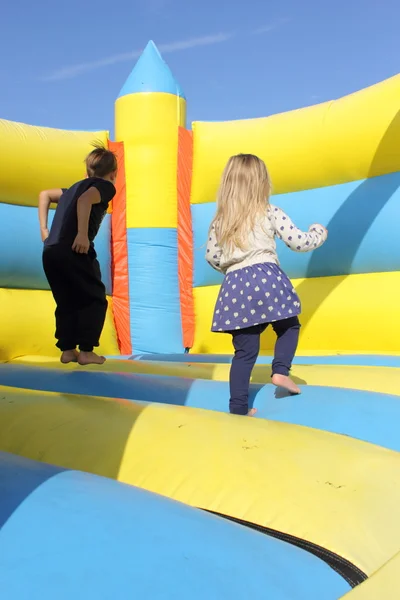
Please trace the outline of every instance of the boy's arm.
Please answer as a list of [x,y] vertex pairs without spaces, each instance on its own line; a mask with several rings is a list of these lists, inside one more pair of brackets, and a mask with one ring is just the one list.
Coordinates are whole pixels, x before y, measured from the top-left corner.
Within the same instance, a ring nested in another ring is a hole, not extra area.
[[83,193],[77,200],[77,210],[78,232],[71,249],[78,253],[87,254],[90,246],[90,242],[88,236],[89,222],[92,205],[101,203],[101,195],[99,190],[95,187],[91,187]]
[[48,214],[51,203],[58,203],[63,193],[63,189],[58,188],[58,189],[45,190],[40,192],[39,196],[38,205],[38,209],[40,228],[42,240],[43,242],[47,238],[49,233],[48,228]]
[[308,232],[304,232],[296,227],[291,220],[280,208],[270,205],[270,216],[276,235],[285,243],[287,247],[296,252],[308,252],[316,249],[322,245],[326,240],[328,236],[328,232],[326,228],[319,224],[314,224],[310,226]]

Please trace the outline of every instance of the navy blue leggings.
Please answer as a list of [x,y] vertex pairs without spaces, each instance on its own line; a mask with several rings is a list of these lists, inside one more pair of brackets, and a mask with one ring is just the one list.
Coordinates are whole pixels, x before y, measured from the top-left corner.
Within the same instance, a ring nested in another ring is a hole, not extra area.
[[[231,332],[235,351],[230,372],[230,412],[234,414],[246,415],[248,411],[248,398],[251,373],[258,356],[260,347],[260,336],[269,325],[266,323]],[[297,348],[300,326],[298,316],[271,323],[277,336],[272,367],[272,374],[288,375]]]

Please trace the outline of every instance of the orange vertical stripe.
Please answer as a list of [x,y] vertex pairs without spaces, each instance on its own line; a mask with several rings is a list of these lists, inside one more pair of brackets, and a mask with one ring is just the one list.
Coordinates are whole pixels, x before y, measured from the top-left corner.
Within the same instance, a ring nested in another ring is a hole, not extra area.
[[178,271],[182,327],[183,345],[185,349],[193,347],[195,322],[194,315],[193,284],[193,238],[190,199],[193,156],[193,141],[192,132],[180,127],[179,132],[177,188],[178,192],[178,223],[177,227],[178,245]]
[[112,272],[113,294],[113,308],[114,318],[120,352],[123,356],[132,354],[132,350],[130,330],[129,303],[128,257],[127,246],[126,215],[126,190],[124,156],[124,147],[123,142],[113,142],[109,141],[109,148],[116,154],[118,162],[118,172],[116,184],[117,192],[113,200],[112,207],[111,225],[112,237]]

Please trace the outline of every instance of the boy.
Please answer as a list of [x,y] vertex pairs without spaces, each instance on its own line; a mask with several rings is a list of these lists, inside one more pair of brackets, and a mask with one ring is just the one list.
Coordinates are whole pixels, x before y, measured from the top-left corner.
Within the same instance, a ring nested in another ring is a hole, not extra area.
[[[93,353],[93,348],[99,345],[99,339],[103,328],[107,307],[105,287],[101,279],[100,267],[97,260],[93,242],[109,204],[116,192],[114,184],[117,172],[117,160],[112,152],[102,147],[97,147],[86,157],[87,178],[78,182],[68,189],[59,189],[43,191],[39,196],[39,217],[42,240],[44,244],[43,257],[43,267],[56,303],[56,332],[57,346],[62,352],[61,363],[77,362],[82,365],[104,363],[105,357]],[[48,213],[51,202],[58,203],[50,232],[48,230]]]

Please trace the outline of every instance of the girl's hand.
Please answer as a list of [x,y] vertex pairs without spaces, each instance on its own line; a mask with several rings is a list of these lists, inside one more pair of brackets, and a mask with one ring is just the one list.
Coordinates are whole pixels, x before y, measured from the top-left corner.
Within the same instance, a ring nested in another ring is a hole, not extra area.
[[90,246],[90,242],[88,236],[84,234],[78,233],[76,237],[72,246],[72,250],[78,253],[85,254],[87,254]]
[[310,226],[309,231],[316,230],[319,232],[324,232],[326,233],[326,237],[328,237],[328,229],[322,225],[317,223]]
[[43,228],[45,229],[41,229],[41,237],[43,243],[49,236],[49,232],[48,228]]

